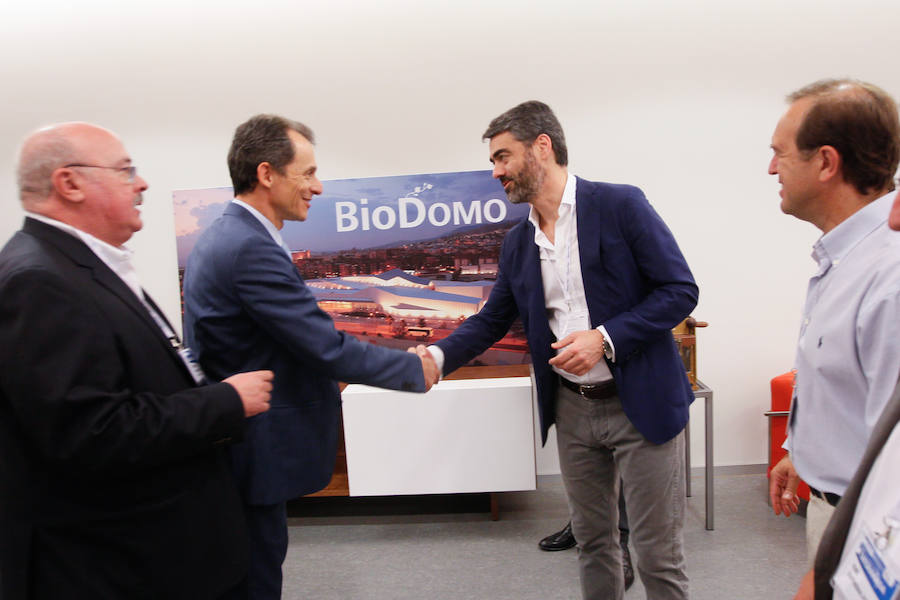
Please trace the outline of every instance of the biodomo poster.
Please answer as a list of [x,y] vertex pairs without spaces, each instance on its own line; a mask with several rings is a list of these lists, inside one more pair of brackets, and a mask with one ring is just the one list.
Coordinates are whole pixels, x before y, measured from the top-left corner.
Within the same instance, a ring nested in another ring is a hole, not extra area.
[[[293,262],[323,309],[333,318],[336,327],[366,342],[400,349],[420,343],[431,343],[450,334],[464,319],[480,310],[493,288],[501,244],[506,231],[527,215],[528,205],[509,205],[500,184],[486,171],[472,171],[323,181],[324,193],[314,198],[306,222],[286,222],[281,234],[292,253]],[[173,191],[179,272],[183,270],[196,239],[233,198],[231,187]],[[506,365],[530,362],[523,330],[518,320],[507,336],[469,364],[478,365]]]

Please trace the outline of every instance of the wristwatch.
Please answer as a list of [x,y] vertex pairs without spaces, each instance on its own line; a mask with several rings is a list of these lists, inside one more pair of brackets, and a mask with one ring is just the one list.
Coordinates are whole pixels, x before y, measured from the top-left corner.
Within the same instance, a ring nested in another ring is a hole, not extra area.
[[605,355],[607,359],[612,360],[613,358],[613,350],[610,343],[605,336],[603,336],[602,347]]

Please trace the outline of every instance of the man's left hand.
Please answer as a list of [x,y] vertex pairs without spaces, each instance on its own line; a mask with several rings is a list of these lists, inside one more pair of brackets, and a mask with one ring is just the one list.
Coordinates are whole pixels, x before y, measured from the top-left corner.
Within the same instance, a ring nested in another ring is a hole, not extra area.
[[562,339],[552,344],[551,347],[558,350],[564,348],[564,350],[558,353],[554,358],[550,359],[549,364],[575,375],[583,375],[596,365],[604,356],[603,343],[604,337],[597,329],[573,332]]

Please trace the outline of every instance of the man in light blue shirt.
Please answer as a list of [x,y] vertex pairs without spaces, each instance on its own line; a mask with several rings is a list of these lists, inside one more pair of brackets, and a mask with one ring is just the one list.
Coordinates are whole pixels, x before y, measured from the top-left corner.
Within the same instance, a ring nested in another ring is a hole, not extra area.
[[[773,155],[768,172],[779,177],[782,211],[817,226],[823,232],[812,253],[819,267],[809,282],[795,361],[796,379],[786,448],[789,454],[771,470],[770,495],[775,513],[788,516],[798,509],[796,490],[799,477],[810,485],[811,495],[807,515],[807,542],[810,561],[814,558],[820,537],[861,459],[874,426],[891,395],[900,369],[900,240],[886,225],[894,190],[893,177],[900,159],[900,125],[895,100],[874,85],[848,80],[827,80],[808,85],[787,97],[791,105],[778,124],[772,138]],[[800,598],[811,581],[811,571],[802,584]]]

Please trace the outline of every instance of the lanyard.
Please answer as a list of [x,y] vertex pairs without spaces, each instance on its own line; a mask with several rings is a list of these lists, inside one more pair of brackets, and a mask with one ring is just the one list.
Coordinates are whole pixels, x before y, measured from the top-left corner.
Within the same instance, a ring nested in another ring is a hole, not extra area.
[[572,241],[571,231],[574,224],[574,214],[569,214],[565,228],[558,228],[559,219],[555,225],[555,234],[563,234],[561,235],[555,235],[554,248],[554,257],[556,256],[561,239],[565,246],[565,278],[561,277],[559,266],[559,261],[554,260],[555,265],[554,272],[563,293],[567,308],[567,312],[571,311],[572,297],[570,289],[571,283],[571,267]]
[[169,342],[180,358],[196,383],[200,385],[207,383],[208,381],[202,369],[193,356],[190,348],[184,345],[166,321],[152,306],[142,294],[139,298],[148,312]]
[[168,324],[165,319],[162,318],[142,294],[139,298],[147,311],[168,340],[173,348],[177,350],[182,347],[181,343],[177,335]]

